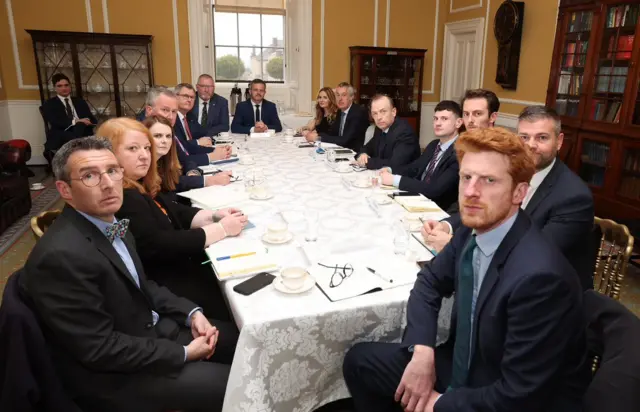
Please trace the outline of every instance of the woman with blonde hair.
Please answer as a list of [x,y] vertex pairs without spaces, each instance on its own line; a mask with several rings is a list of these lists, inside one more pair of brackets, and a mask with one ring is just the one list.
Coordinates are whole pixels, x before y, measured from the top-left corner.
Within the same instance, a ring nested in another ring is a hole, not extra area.
[[[225,209],[216,211],[202,210],[176,203],[174,192],[163,192],[162,178],[171,178],[172,159],[165,154],[168,161],[161,163],[169,167],[162,177],[158,174],[157,154],[155,139],[150,131],[141,122],[128,118],[109,119],[98,128],[97,135],[111,141],[115,155],[124,170],[124,187],[123,204],[116,216],[120,219],[129,218],[129,227],[136,241],[136,247],[148,277],[167,287],[177,295],[191,300],[201,306],[208,317],[225,320],[230,318],[214,274],[210,265],[200,265],[207,259],[203,249],[228,236],[238,236],[247,222],[247,218],[239,210]],[[175,183],[175,179],[164,184],[167,189]]]
[[322,87],[317,94],[317,102],[315,108],[316,113],[314,119],[310,120],[310,122],[299,131],[306,136],[307,133],[314,130],[319,134],[328,132],[330,127],[335,120],[338,109],[335,93],[330,87]]

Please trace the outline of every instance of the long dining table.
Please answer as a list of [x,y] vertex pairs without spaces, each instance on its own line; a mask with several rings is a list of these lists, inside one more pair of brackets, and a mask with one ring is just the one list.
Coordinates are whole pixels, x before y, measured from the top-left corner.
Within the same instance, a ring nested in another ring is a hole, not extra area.
[[[346,351],[356,343],[370,341],[399,342],[406,324],[406,306],[412,286],[410,284],[333,302],[317,287],[300,294],[282,293],[270,285],[248,296],[237,293],[233,288],[245,279],[221,280],[221,287],[240,332],[227,386],[223,411],[267,411],[308,412],[332,401],[349,397],[342,373],[342,363]],[[370,248],[382,257],[394,255],[394,226],[406,213],[405,209],[395,202],[373,208],[367,198],[389,193],[382,188],[357,188],[352,184],[360,175],[369,171],[338,173],[335,166],[313,148],[298,148],[296,142],[286,143],[282,135],[266,138],[251,138],[235,135],[235,143],[241,142],[240,162],[225,165],[220,169],[229,169],[240,179],[225,188],[241,192],[245,190],[246,178],[257,170],[264,178],[263,187],[274,195],[268,200],[244,199],[230,205],[241,209],[255,227],[243,231],[238,238],[250,242],[261,241],[268,223],[282,216],[293,236],[291,241],[280,245],[264,243],[264,247],[282,268],[294,266],[309,267],[317,255],[352,249]],[[408,257],[414,260],[429,260],[434,256],[419,242],[410,236]],[[318,211],[317,240],[309,242],[304,239],[308,229],[305,219],[305,210]],[[440,313],[439,335],[446,334],[448,315]],[[210,247],[213,254],[217,247],[224,247],[226,239]],[[420,268],[416,264],[409,275],[416,276]],[[253,158],[253,165],[240,164],[249,157]]]

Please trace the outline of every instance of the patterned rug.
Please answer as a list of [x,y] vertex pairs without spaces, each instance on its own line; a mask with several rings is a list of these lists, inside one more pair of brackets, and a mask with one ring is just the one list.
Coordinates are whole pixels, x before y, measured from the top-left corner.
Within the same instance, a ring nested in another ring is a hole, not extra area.
[[50,176],[41,181],[46,187],[40,191],[31,191],[32,202],[32,206],[29,214],[22,217],[0,235],[0,259],[10,246],[23,235],[26,231],[30,229],[30,223],[31,217],[35,216],[48,209],[60,198],[58,192],[55,187],[53,178]]

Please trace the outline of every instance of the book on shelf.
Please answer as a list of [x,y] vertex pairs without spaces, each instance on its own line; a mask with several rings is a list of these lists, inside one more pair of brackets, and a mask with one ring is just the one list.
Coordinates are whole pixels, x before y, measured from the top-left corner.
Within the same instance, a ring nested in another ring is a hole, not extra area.
[[618,6],[610,7],[607,16],[607,28],[623,27],[627,27],[635,25],[638,18],[639,10],[638,5],[620,5]]
[[623,35],[619,37],[618,42],[617,48],[616,59],[627,60],[631,58],[635,36],[636,35]]
[[621,102],[612,102],[608,109],[607,114],[604,120],[607,122],[614,122],[617,117],[619,120],[619,115],[621,104]]
[[572,42],[571,42],[567,44],[565,52],[565,62],[564,66],[567,67],[573,67],[574,65],[575,53],[576,47],[576,43]]

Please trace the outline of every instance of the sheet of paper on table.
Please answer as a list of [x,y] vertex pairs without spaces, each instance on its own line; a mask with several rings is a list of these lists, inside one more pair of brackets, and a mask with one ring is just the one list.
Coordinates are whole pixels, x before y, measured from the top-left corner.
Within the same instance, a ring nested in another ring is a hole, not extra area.
[[[264,272],[271,272],[276,271],[280,268],[273,257],[268,254],[264,246],[260,241],[245,239],[247,238],[227,238],[220,242],[209,246],[205,251],[211,262],[212,267],[216,275],[219,280],[225,280],[249,276]],[[250,253],[255,253],[245,256],[239,256]],[[218,258],[224,258],[219,261]]]
[[[311,266],[309,272],[316,280],[318,286],[330,301],[334,302],[358,296],[380,290],[393,288],[414,283],[419,269],[415,262],[411,262],[402,256],[379,252],[381,250],[369,249],[368,250],[344,253],[331,254]],[[353,272],[339,283],[341,277],[337,274],[333,275],[336,269],[321,266],[317,263],[333,267],[338,266],[338,273],[342,274],[341,268],[348,264],[353,268]],[[386,281],[381,277],[371,272],[366,268],[371,268],[393,282]],[[334,287],[330,286],[332,277],[335,284],[340,284]]]
[[211,209],[218,209],[224,207],[228,207],[250,199],[243,187],[235,186],[211,186],[209,187],[194,189],[184,192],[178,193],[180,196],[188,198],[200,206]]
[[408,212],[413,213],[436,213],[440,215],[445,215],[441,218],[447,218],[449,215],[440,208],[436,203],[422,195],[415,196],[396,196],[394,199],[397,203],[404,207]]
[[268,131],[266,132],[254,132],[250,133],[250,137],[253,138],[257,138],[272,137],[274,136],[276,132],[275,129],[268,129]]

